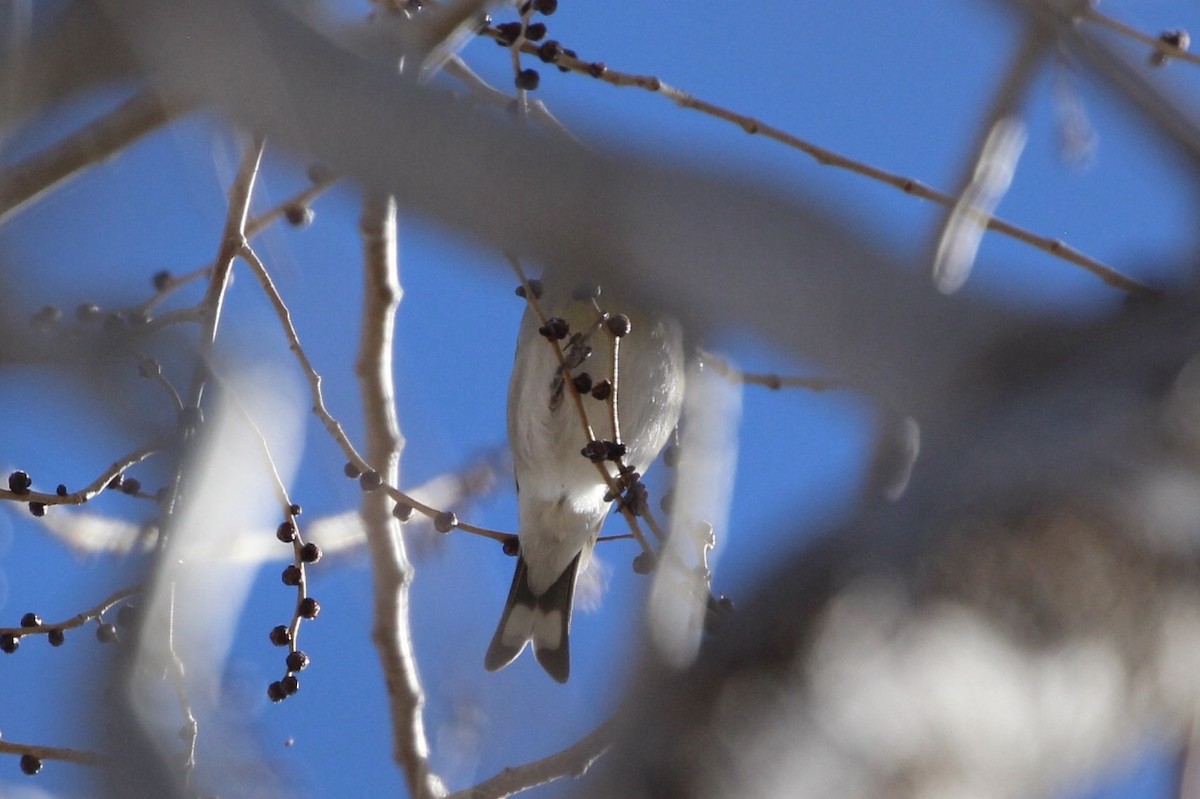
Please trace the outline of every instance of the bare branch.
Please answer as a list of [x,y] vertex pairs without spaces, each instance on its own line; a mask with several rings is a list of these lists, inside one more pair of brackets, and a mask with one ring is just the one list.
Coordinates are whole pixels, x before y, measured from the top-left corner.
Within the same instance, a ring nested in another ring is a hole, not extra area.
[[448,799],[502,799],[546,783],[566,777],[581,777],[600,756],[612,745],[616,729],[616,721],[610,718],[586,736],[567,748],[548,757],[519,766],[507,768],[491,778],[471,788],[452,794]]
[[48,148],[0,174],[0,221],[87,168],[104,161],[188,110],[185,105],[172,102],[149,89],[143,89],[109,113]]
[[[420,798],[444,796],[447,791],[429,763],[429,746],[423,720],[424,695],[416,665],[410,626],[409,588],[414,570],[407,557],[398,521],[392,514],[389,496],[380,490],[364,491],[360,512],[366,533],[374,582],[374,617],[372,635],[382,666],[391,710],[394,760],[402,767],[411,795]],[[360,347],[356,366],[366,423],[367,463],[389,484],[398,484],[400,454],[404,444],[396,416],[393,371],[393,337],[395,312],[402,295],[398,275],[395,206],[390,197],[370,193],[364,201],[361,224],[364,247],[364,303]]]

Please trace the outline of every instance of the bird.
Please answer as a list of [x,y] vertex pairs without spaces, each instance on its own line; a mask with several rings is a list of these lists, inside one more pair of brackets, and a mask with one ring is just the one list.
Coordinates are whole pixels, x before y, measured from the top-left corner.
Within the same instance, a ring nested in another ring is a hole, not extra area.
[[[566,683],[570,672],[569,635],[577,576],[586,566],[613,500],[611,488],[590,456],[623,453],[618,461],[604,459],[600,464],[610,476],[627,482],[633,473],[643,474],[677,428],[683,399],[685,368],[682,330],[677,321],[666,315],[624,308],[601,309],[598,286],[568,289],[530,280],[526,287],[527,306],[520,326],[508,394],[508,434],[517,488],[519,525],[517,563],[504,610],[484,660],[487,671],[496,671],[512,663],[531,642],[537,662],[557,682]],[[589,437],[574,397],[577,393],[593,435]]]

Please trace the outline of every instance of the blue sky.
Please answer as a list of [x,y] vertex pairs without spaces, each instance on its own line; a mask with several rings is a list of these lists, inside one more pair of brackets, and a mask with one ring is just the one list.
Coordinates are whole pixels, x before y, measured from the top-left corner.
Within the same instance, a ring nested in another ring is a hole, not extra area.
[[[870,164],[949,190],[959,172],[1021,29],[1001,4],[769,0],[746,10],[701,3],[562,0],[548,35],[615,70],[642,73]],[[513,563],[486,541],[457,535],[419,541],[413,602],[415,642],[428,693],[428,723],[436,768],[457,788],[561,747],[589,731],[612,708],[631,667],[646,584],[627,567],[636,550],[625,541],[600,550],[610,585],[600,608],[574,620],[572,680],[565,687],[550,683],[527,655],[501,673],[485,674],[481,661],[507,591]],[[217,119],[201,113],[158,133],[3,224],[0,239],[15,303],[26,309],[93,301],[111,307],[147,297],[155,271],[186,272],[214,256],[225,211],[223,194],[239,157],[236,141]],[[1055,236],[1141,280],[1167,283],[1195,252],[1195,201],[1144,124],[1079,71],[1048,63],[1027,97],[1028,144],[998,214],[1039,234]],[[410,486],[461,468],[504,443],[504,397],[521,303],[498,253],[483,251],[430,223],[400,215],[400,263],[405,295],[397,322],[399,414],[407,441],[401,482]],[[403,791],[394,766],[379,669],[367,635],[370,616],[369,570],[359,554],[327,559],[315,572],[312,591],[324,602],[322,617],[305,630],[304,647],[314,658],[299,695],[276,707],[265,701],[265,685],[278,676],[278,653],[265,640],[288,606],[273,563],[264,567],[248,599],[224,680],[258,728],[262,748],[302,795],[323,796]],[[939,209],[648,93],[559,72],[527,58],[543,75],[537,96],[587,146],[631,150],[816,198],[915,267],[931,243]],[[804,543],[776,535],[798,517],[815,534],[852,505],[869,445],[871,408],[853,395],[750,391],[745,395],[731,525],[722,532],[716,591],[746,597],[765,564]],[[362,428],[353,369],[360,290],[357,194],[341,186],[316,202],[316,222],[308,229],[273,228],[257,245],[291,309],[300,336],[324,378],[330,408],[358,441]],[[0,446],[0,468],[26,468],[40,485],[85,482],[136,441],[134,417],[166,418],[156,395],[133,413],[98,420],[93,404],[43,369],[16,368],[0,384],[0,418],[13,419]],[[135,575],[136,562],[73,554],[31,525],[20,507],[0,516],[0,622],[14,624],[27,609],[55,619],[74,614]],[[77,635],[59,652],[35,640],[0,662],[0,728],[7,739],[62,745],[79,743],[80,727],[63,723],[88,699],[90,666],[109,655],[89,636]],[[1121,296],[1074,266],[1002,237],[988,235],[967,292],[1042,314],[1079,314],[1111,308]],[[342,458],[316,422],[309,422],[302,465],[291,492],[309,520],[355,507],[359,488],[340,476]],[[220,344],[243,359],[290,365],[281,333],[247,272],[232,289]],[[1081,788],[1077,796],[1158,797],[1169,795],[1169,770],[1151,741],[1140,760],[1115,766],[1112,784]],[[1152,34],[1175,26],[1200,31],[1200,6],[1166,0],[1105,2],[1100,9]],[[8,164],[121,98],[124,86],[55,112],[0,149]],[[705,344],[732,354],[745,369],[802,373],[806,364],[757,341],[748,329],[726,331]],[[1086,113],[1096,144],[1086,169],[1063,157],[1056,120],[1065,90]],[[265,208],[304,185],[303,164],[269,148],[256,207]],[[503,474],[494,490],[459,515],[487,527],[514,530],[516,502]],[[78,770],[53,764],[34,782],[0,760],[0,794],[33,785],[80,796]],[[508,55],[487,40],[466,47],[465,61],[498,88],[512,85]],[[1175,92],[1197,96],[1200,68],[1178,62],[1150,76]],[[93,510],[122,518],[143,519],[149,510],[122,496],[104,495]],[[161,475],[150,465],[137,475],[152,486]]]

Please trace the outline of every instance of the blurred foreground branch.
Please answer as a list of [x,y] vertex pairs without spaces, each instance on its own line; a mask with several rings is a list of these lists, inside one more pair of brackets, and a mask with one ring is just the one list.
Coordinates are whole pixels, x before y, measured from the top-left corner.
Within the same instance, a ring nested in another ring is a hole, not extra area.
[[698,664],[679,674],[649,664],[591,796],[1000,797],[1050,796],[1081,785],[1150,739],[1184,747],[1200,697],[1200,533],[1200,325],[1195,302],[1173,302],[1130,309],[1117,319],[1082,330],[1048,329],[1027,332],[984,354],[947,394],[951,400],[924,427],[925,448],[905,500],[872,508],[807,551],[790,556],[702,653]]

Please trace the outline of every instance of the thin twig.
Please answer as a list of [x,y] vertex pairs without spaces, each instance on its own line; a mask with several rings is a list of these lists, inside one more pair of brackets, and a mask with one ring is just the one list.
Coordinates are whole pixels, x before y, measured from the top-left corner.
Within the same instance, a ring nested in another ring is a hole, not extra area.
[[[374,581],[374,618],[372,633],[387,687],[393,734],[393,757],[403,770],[411,797],[444,797],[446,789],[429,762],[430,751],[423,718],[424,696],[413,649],[410,620],[409,589],[414,574],[388,495],[377,490],[364,492],[360,512],[367,538]],[[359,382],[366,429],[367,462],[387,483],[398,483],[400,453],[404,443],[396,416],[393,371],[393,338],[395,315],[402,293],[398,277],[395,207],[392,198],[369,193],[364,201],[360,226],[364,250],[364,293],[363,318],[356,372]]]
[[[508,109],[518,102],[517,98],[492,86],[471,69],[459,55],[449,56],[441,68],[443,72],[457,79],[471,91],[473,97],[480,101],[496,107]],[[585,146],[548,108],[541,100],[527,98],[527,116],[540,124],[544,129],[561,135],[580,146]]]
[[502,799],[549,782],[566,777],[581,777],[592,765],[614,742],[616,726],[615,719],[610,718],[586,736],[567,748],[548,757],[519,766],[507,768],[482,783],[451,795],[448,799]]
[[1200,55],[1179,48],[1165,41],[1161,38],[1146,34],[1122,22],[1099,11],[1093,6],[1089,6],[1084,10],[1081,18],[1088,21],[1108,28],[1151,47],[1157,52],[1168,58],[1200,65]]
[[0,627],[0,635],[12,635],[17,637],[48,633],[53,630],[63,631],[79,627],[93,620],[99,619],[102,615],[115,605],[128,598],[142,592],[143,586],[138,584],[115,591],[95,606],[64,621],[55,623],[45,622],[37,626],[25,627]]
[[[290,311],[277,289],[265,266],[251,247],[245,243],[240,253],[255,275],[281,323],[289,342],[289,348],[297,358],[308,382],[312,401],[312,412],[320,419],[327,431],[340,446],[347,460],[363,472],[370,471],[373,467],[362,457],[349,439],[340,423],[330,412],[325,403],[322,387],[322,377],[316,370],[301,344],[291,318]],[[385,480],[380,489],[398,502],[402,502],[431,519],[437,518],[442,511],[417,500]],[[513,534],[488,529],[460,521],[455,525],[455,529],[502,542],[516,538]]]
[[783,376],[773,373],[750,373],[742,371],[723,358],[703,350],[701,354],[704,365],[728,380],[748,385],[760,385],[772,390],[779,390],[783,388],[801,388],[819,393],[834,390],[854,388],[851,384],[843,380],[801,376]]
[[[663,96],[680,106],[737,125],[749,134],[762,136],[809,155],[822,165],[843,169],[872,179],[898,189],[903,192],[949,208],[954,206],[955,198],[920,181],[878,168],[816,145],[750,116],[738,113],[704,100],[667,84],[656,77],[639,75],[614,70],[599,62],[591,62],[565,55],[558,55],[551,63],[577,73],[589,75],[615,86],[640,88]],[[1038,235],[996,216],[987,219],[987,228],[1013,238],[1087,270],[1112,287],[1134,295],[1158,294],[1157,290],[1132,278],[1101,262],[1086,255],[1059,239]],[[523,52],[536,53],[539,47],[526,41],[521,47]],[[502,36],[496,28],[488,28],[482,33],[498,40]]]
[[[265,212],[248,221],[245,228],[246,239],[252,239],[284,215],[292,208],[305,208],[336,183],[338,179],[331,177],[322,177],[313,184]],[[211,261],[205,265],[179,275],[170,276],[162,288],[144,302],[132,309],[136,313],[147,314],[178,289],[193,282],[208,277],[212,272],[214,265]],[[157,317],[150,322],[152,324],[161,317]],[[184,309],[193,313],[195,309]]]
[[43,760],[50,760],[70,763],[78,765],[95,766],[103,765],[107,762],[102,754],[85,750],[16,743],[11,741],[0,740],[0,754],[24,755],[28,754]]
[[220,245],[206,293],[200,304],[202,330],[199,342],[200,352],[200,363],[193,380],[190,396],[190,407],[199,407],[215,341],[225,294],[228,287],[234,261],[245,245],[250,203],[265,144],[263,138],[258,138],[246,152],[230,191],[229,207]]
[[61,495],[34,491],[18,493],[5,489],[0,489],[0,500],[11,500],[35,503],[47,506],[54,505],[82,505],[106,490],[114,479],[122,475],[131,467],[143,461],[163,448],[163,442],[155,442],[136,449],[112,463],[108,468],[83,489]]

